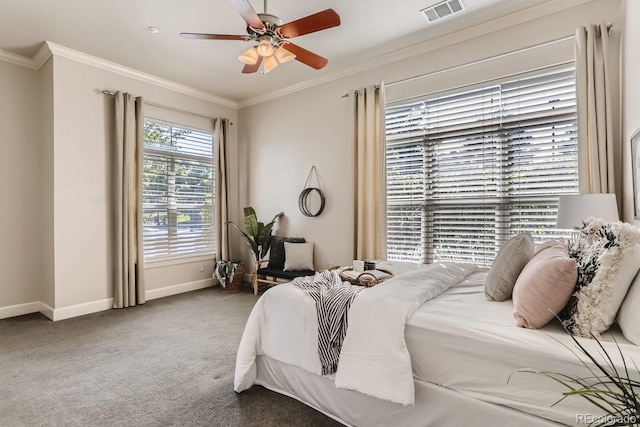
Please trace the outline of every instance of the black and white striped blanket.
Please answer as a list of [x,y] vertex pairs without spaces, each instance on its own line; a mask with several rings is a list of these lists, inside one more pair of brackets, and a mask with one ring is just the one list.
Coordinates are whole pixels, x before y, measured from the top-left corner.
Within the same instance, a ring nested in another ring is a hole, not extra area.
[[304,291],[315,300],[318,320],[318,352],[322,368],[322,375],[334,374],[337,370],[340,353],[347,330],[348,322],[348,311],[354,299],[364,288],[360,286],[355,286],[341,280],[338,270],[319,272],[314,276],[300,277],[293,280],[292,284]]

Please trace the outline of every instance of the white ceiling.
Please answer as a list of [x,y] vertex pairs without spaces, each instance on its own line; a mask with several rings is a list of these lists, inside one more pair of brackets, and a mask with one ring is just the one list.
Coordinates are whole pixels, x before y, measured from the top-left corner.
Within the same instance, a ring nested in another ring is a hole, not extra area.
[[[305,1],[273,0],[267,2],[267,12],[278,16],[286,23],[331,7],[341,16],[341,26],[296,38],[294,43],[329,59],[329,63],[323,70],[315,70],[297,61],[281,65],[269,74],[241,74],[242,65],[236,58],[251,45],[243,41],[189,40],[180,37],[180,32],[194,32],[245,35],[246,24],[227,0],[0,0],[0,49],[29,58],[33,57],[45,40],[232,101],[241,102],[346,71],[383,55],[480,23],[543,3],[561,3],[566,0],[464,0],[466,12],[429,24],[419,11],[440,0],[309,0]],[[263,12],[263,0],[251,0],[253,7],[259,13]],[[146,29],[151,25],[161,30],[155,35]]]

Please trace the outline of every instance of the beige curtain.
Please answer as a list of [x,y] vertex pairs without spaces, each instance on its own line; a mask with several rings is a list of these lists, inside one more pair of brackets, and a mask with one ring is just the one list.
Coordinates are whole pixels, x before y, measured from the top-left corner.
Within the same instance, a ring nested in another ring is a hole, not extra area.
[[[578,129],[579,181],[580,194],[601,193],[616,193],[616,181],[621,181],[621,168],[614,168],[614,162],[617,155],[615,151],[620,149],[620,143],[614,141],[614,124],[612,116],[613,98],[610,81],[612,77],[609,35],[607,25],[603,23],[599,25],[591,24],[585,27],[579,27],[576,31],[576,58]],[[618,194],[618,200],[622,199]]]
[[355,192],[354,196],[355,206],[355,224],[354,259],[386,259],[386,207],[385,174],[384,105],[384,86],[382,82],[380,85],[362,88],[355,92],[353,99],[355,120],[354,134],[355,148]]
[[228,119],[214,119],[214,136],[217,148],[216,161],[215,197],[216,239],[216,256],[218,260],[231,260],[231,253],[228,234],[229,209],[228,198],[229,193],[228,186],[228,174],[229,170],[228,149]]
[[141,192],[142,184],[142,155],[144,135],[144,119],[142,98],[136,98],[127,93],[115,92],[115,147],[114,154],[115,172],[113,193],[115,213],[115,249],[114,308],[131,307],[145,302],[142,226]]

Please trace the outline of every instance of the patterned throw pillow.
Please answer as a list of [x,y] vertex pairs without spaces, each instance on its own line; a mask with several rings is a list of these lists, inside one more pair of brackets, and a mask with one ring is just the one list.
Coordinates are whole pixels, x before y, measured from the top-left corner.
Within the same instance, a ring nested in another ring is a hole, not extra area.
[[574,335],[584,337],[598,336],[609,328],[613,322],[633,279],[640,268],[640,231],[629,224],[621,222],[608,223],[598,218],[588,218],[580,231],[580,237],[569,245],[569,255],[578,262],[578,276],[574,292],[566,306],[559,315],[566,329]]
[[271,239],[268,268],[278,269],[280,270],[284,269],[285,261],[285,253],[284,242],[297,243],[305,243],[305,239],[296,237],[286,237],[274,235]]

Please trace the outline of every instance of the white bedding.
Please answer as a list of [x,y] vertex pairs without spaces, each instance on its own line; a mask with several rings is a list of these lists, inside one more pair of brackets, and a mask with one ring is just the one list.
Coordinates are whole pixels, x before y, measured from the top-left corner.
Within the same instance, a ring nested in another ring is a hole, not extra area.
[[[588,375],[586,370],[566,346],[576,351],[576,345],[556,320],[539,331],[515,327],[512,301],[496,302],[487,301],[483,293],[483,289],[486,273],[475,273],[467,280],[435,299],[427,302],[417,309],[407,323],[405,337],[412,356],[414,378],[442,385],[483,401],[500,404],[548,419],[570,425],[586,425],[579,422],[576,417],[585,414],[601,414],[590,404],[580,397],[568,398],[551,407],[563,395],[564,387],[541,375],[528,373],[518,373],[523,367],[574,375]],[[640,348],[628,342],[616,329],[602,336],[603,343],[615,362],[619,360],[612,334],[628,360],[640,361]],[[579,338],[580,342],[593,354],[599,354],[595,340]]]
[[413,405],[415,400],[411,360],[404,338],[405,324],[410,315],[426,301],[432,300],[467,277],[471,273],[477,271],[479,267],[469,264],[431,264],[423,268],[397,276],[360,293],[353,303],[348,315],[349,325],[340,356],[335,379],[335,387],[361,392],[374,397],[405,405]]
[[[406,345],[411,355],[414,377],[417,382],[439,384],[478,400],[504,406],[568,425],[585,425],[576,418],[583,414],[598,414],[590,404],[577,397],[570,398],[551,408],[565,389],[543,375],[516,372],[521,368],[532,368],[581,375],[586,371],[570,351],[559,343],[564,343],[572,348],[574,344],[558,324],[549,325],[542,330],[528,330],[516,327],[512,316],[513,308],[511,301],[491,302],[484,297],[483,289],[486,272],[474,273],[467,279],[416,309],[408,320],[405,332]],[[248,388],[256,382],[255,357],[261,355],[287,365],[292,365],[319,376],[321,368],[317,353],[317,318],[314,302],[290,284],[273,287],[261,297],[251,314],[248,324],[258,324],[256,328],[247,327],[239,349],[236,368],[235,390],[239,392]],[[640,348],[628,342],[618,333],[616,339],[627,357],[640,363]],[[590,349],[595,349],[596,343],[590,340],[580,339]],[[615,344],[607,341],[608,350],[615,355]]]
[[[318,355],[318,320],[314,301],[289,282],[272,288],[265,292],[255,305],[247,322],[237,354],[234,384],[234,389],[238,392],[248,389],[255,381],[255,358],[259,355],[267,355],[272,359],[299,367],[314,374],[321,375],[322,368]],[[380,262],[379,266],[390,271],[396,275],[426,267],[418,264]]]

